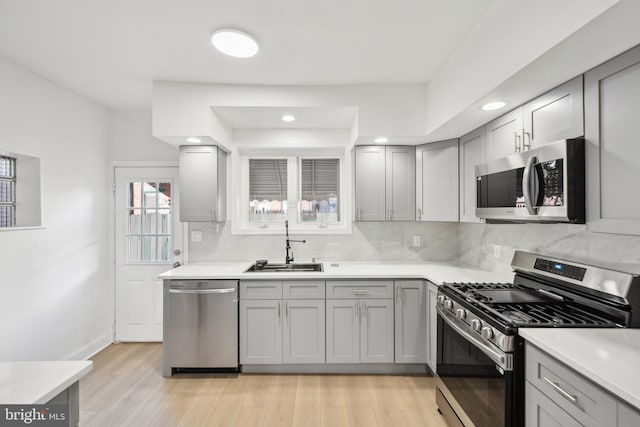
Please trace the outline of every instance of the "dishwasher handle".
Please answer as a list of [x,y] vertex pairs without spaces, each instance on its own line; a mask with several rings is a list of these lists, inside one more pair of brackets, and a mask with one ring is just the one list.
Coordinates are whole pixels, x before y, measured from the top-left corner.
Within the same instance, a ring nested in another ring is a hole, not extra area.
[[223,294],[236,292],[236,288],[231,288],[209,289],[180,289],[170,288],[168,293],[183,294]]

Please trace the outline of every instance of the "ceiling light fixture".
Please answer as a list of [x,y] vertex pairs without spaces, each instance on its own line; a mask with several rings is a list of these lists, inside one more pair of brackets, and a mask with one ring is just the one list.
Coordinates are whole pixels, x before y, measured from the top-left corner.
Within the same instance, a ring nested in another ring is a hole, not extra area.
[[218,29],[212,34],[211,41],[214,47],[221,52],[234,57],[243,58],[248,58],[257,54],[259,47],[255,38],[249,34],[235,29]]
[[294,116],[290,114],[286,114],[282,116],[282,120],[286,122],[292,122],[296,120],[295,116]]
[[491,102],[486,104],[481,107],[481,109],[487,111],[491,111],[499,109],[505,106],[506,104],[507,103],[500,101],[496,101],[498,102]]
[[384,143],[388,142],[388,138],[387,138],[383,136],[379,136],[381,137],[377,137],[374,141],[376,143]]
[[202,142],[200,138],[194,137],[190,137],[185,140],[189,143],[200,143]]

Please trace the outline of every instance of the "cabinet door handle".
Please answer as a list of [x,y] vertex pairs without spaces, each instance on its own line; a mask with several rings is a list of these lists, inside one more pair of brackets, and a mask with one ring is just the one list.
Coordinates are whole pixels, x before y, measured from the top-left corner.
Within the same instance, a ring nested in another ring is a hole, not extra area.
[[362,301],[362,316],[365,320],[367,317],[367,306],[365,301]]
[[562,396],[574,404],[577,404],[577,397],[570,394],[563,389],[556,383],[555,383],[547,378],[548,377],[543,377],[543,380],[547,382],[555,390]]
[[520,135],[518,135],[518,132],[514,132],[515,151],[515,152],[519,152],[521,151],[520,144]]
[[418,215],[418,220],[421,220],[422,212],[423,211],[419,208],[417,209]]
[[216,221],[216,213],[215,209],[211,211],[211,213],[212,221]]
[[288,302],[283,303],[285,304],[285,316],[288,320]]
[[281,302],[278,302],[278,318],[282,317],[281,316]]
[[[523,128],[523,151],[531,149],[531,133],[529,132],[525,132]],[[527,138],[529,142],[527,144]]]
[[355,318],[359,318],[359,305],[357,301],[354,304],[354,312]]

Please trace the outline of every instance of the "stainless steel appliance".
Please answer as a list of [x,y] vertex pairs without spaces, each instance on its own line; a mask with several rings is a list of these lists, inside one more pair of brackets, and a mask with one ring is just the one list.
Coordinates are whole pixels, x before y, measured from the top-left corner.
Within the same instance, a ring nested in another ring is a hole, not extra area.
[[203,370],[216,371],[238,371],[239,364],[238,351],[238,280],[164,280],[163,345],[163,376],[168,377],[175,371]]
[[476,166],[475,170],[476,180],[476,216],[492,221],[512,221],[535,222],[542,221],[580,223],[585,223],[585,143],[583,138],[559,141]]
[[446,283],[439,287],[437,301],[437,377],[436,403],[451,426],[524,426],[524,340],[518,336],[518,327],[584,327],[597,328],[640,327],[640,276],[525,252],[516,251],[511,265],[515,273],[513,283]]

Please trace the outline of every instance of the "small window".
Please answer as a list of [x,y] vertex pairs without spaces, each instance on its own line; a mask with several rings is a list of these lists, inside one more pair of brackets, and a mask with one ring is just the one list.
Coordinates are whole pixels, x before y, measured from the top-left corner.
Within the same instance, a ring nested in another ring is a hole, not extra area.
[[300,177],[299,186],[300,190],[299,219],[300,223],[317,223],[321,224],[336,223],[340,221],[340,205],[339,201],[340,179],[339,159],[318,159],[302,158],[300,161]]
[[287,190],[288,182],[287,159],[249,159],[249,222],[254,223],[263,224],[277,222],[282,222],[287,219],[288,203],[288,192]]
[[0,155],[0,227],[15,227],[16,223],[16,158],[4,155]]
[[171,259],[171,228],[172,206],[172,182],[160,182],[132,181],[127,183],[127,201],[125,213],[126,217],[127,263],[168,263]]

